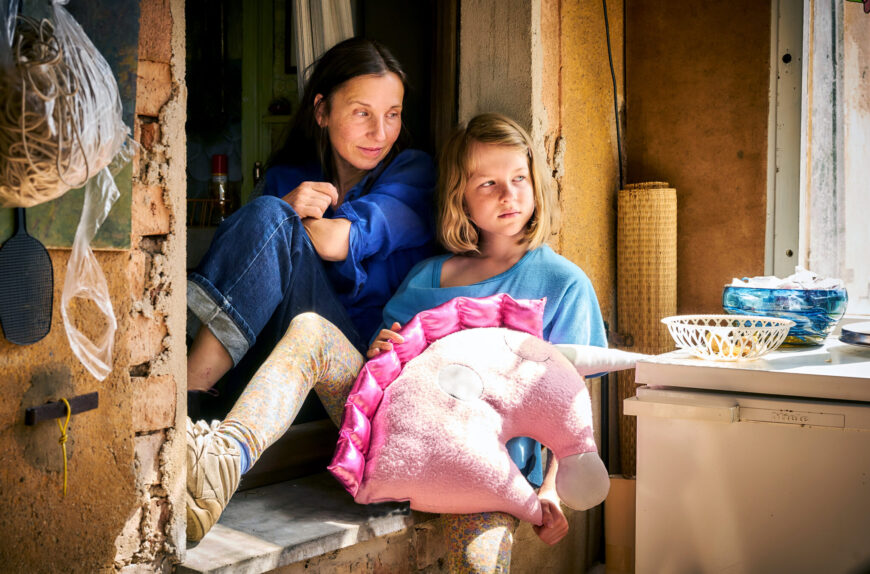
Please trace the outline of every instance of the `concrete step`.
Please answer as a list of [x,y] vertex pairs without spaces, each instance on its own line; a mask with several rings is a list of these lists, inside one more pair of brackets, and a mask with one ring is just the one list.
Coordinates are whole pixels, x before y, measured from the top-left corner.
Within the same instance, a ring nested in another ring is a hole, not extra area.
[[178,574],[213,574],[234,573],[257,574],[406,529],[422,518],[431,516],[411,512],[406,503],[389,503],[362,505],[355,503],[352,498],[329,473],[320,473],[306,477],[236,493],[216,525],[197,545],[188,547],[185,560],[177,569]]

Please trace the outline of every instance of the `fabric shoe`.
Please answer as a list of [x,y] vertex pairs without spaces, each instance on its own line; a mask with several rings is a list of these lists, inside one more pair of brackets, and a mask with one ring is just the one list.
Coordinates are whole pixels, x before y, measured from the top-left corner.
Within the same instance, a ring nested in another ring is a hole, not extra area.
[[210,426],[204,419],[194,424],[188,416],[187,421],[187,491],[185,496],[187,521],[187,539],[193,541],[200,541],[217,521],[239,484],[241,475],[240,468],[241,453],[234,441],[217,433],[220,421],[213,421]]

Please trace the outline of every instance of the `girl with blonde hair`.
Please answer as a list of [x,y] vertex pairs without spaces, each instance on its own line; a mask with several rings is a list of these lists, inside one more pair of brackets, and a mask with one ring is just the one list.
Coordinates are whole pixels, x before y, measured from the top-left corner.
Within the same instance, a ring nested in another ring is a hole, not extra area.
[[[558,214],[556,198],[545,171],[546,166],[536,151],[529,135],[514,120],[498,114],[489,113],[476,116],[453,134],[441,154],[438,190],[438,239],[450,253],[425,260],[414,267],[384,309],[384,326],[366,353],[370,359],[403,339],[396,332],[419,311],[430,309],[459,296],[480,298],[504,292],[516,299],[545,299],[543,338],[553,343],[606,346],[604,327],[594,290],[586,275],[576,265],[552,251],[545,241],[556,229]],[[444,516],[449,537],[450,572],[508,572],[513,534],[519,520],[500,512]],[[532,485],[538,487],[544,516],[542,525],[534,527],[540,539],[553,545],[567,534],[568,524],[555,489],[556,464],[554,459],[544,476],[540,444],[528,437],[517,437],[506,444],[514,462]]]

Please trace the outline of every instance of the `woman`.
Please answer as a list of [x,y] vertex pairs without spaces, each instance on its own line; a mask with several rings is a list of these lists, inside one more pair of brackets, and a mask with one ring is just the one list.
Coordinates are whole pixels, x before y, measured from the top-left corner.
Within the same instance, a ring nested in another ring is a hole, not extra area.
[[276,156],[266,175],[265,192],[222,223],[207,254],[188,280],[189,331],[196,333],[188,354],[188,390],[207,391],[230,370],[232,380],[247,382],[278,341],[295,315],[313,310],[336,326],[362,351],[379,324],[381,310],[409,269],[432,250],[431,196],[436,177],[430,157],[422,152],[406,149],[407,137],[401,117],[406,78],[398,62],[382,45],[366,39],[352,38],[334,46],[315,64],[284,148]]

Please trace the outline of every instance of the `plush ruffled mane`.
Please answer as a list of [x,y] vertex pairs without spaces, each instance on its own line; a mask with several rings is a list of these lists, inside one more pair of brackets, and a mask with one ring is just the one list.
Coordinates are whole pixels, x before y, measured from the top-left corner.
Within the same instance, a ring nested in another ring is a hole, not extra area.
[[363,477],[371,436],[371,421],[380,404],[384,391],[401,373],[406,363],[419,355],[435,341],[461,330],[488,327],[503,327],[542,337],[545,300],[516,300],[506,294],[499,294],[484,298],[457,297],[433,309],[420,312],[399,331],[405,342],[393,345],[393,350],[382,353],[365,364],[357,378],[346,403],[335,454],[328,469],[355,498]]

